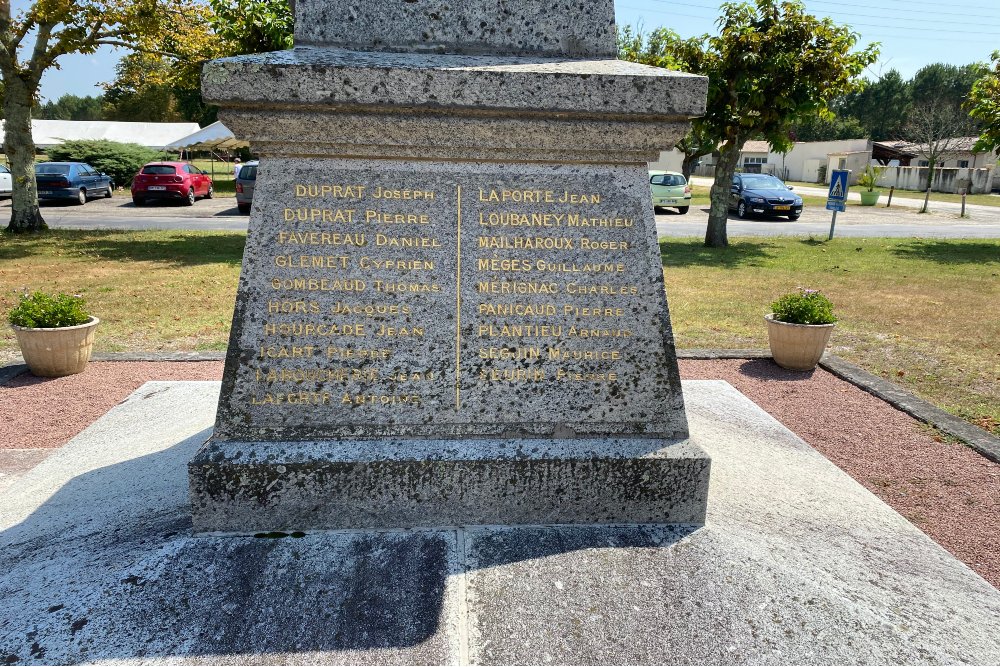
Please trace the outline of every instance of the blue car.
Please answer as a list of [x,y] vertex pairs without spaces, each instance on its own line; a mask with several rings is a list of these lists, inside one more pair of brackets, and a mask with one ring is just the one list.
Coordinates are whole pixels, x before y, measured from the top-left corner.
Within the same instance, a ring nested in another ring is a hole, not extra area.
[[66,199],[73,200],[82,205],[90,198],[101,196],[108,198],[112,197],[114,186],[111,178],[85,163],[75,162],[43,162],[35,165],[36,182],[39,199]]
[[729,211],[735,211],[740,218],[746,218],[752,214],[775,216],[786,216],[793,221],[800,217],[803,206],[802,198],[792,193],[790,188],[776,177],[764,174],[741,173],[733,176],[729,206]]

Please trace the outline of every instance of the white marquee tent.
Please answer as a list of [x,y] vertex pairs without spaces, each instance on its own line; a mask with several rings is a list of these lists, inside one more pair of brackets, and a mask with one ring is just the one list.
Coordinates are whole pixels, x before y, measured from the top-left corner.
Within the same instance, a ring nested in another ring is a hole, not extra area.
[[[96,121],[32,120],[32,133],[36,147],[42,149],[61,144],[68,140],[98,140],[103,139],[120,142],[139,144],[153,149],[162,150],[177,139],[198,131],[198,123],[160,123]],[[0,133],[3,133],[3,121],[0,121]]]
[[237,139],[234,135],[221,121],[217,121],[186,136],[176,139],[166,146],[167,149],[178,150],[182,149],[193,150],[231,150],[250,146],[247,141]]

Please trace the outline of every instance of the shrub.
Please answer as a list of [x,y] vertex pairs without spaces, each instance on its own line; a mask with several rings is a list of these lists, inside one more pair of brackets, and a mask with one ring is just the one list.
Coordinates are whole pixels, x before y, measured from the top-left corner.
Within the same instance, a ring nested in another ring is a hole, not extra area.
[[771,309],[775,320],[788,323],[799,324],[828,324],[836,322],[837,318],[833,314],[833,303],[818,291],[800,288],[799,293],[786,294],[771,304]]
[[8,319],[11,324],[27,328],[60,328],[74,326],[86,323],[91,319],[84,307],[85,303],[81,296],[61,294],[53,296],[36,290],[32,295],[25,294],[21,296],[18,304],[8,312]]
[[145,163],[161,159],[162,153],[137,144],[116,142],[108,140],[72,140],[49,148],[46,152],[50,161],[65,162],[83,162],[110,176],[116,186],[129,187],[134,176]]
[[881,166],[877,166],[869,164],[858,178],[858,185],[864,188],[869,192],[873,192],[875,187],[877,187],[880,179],[886,168]]

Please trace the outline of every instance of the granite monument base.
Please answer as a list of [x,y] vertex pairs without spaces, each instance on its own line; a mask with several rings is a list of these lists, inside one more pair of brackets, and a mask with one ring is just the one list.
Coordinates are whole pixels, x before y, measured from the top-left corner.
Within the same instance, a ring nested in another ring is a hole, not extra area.
[[688,439],[572,439],[568,440],[426,440],[253,443],[209,440],[189,465],[190,490],[195,533],[226,533],[287,532],[323,529],[380,529],[475,525],[612,524],[630,523],[705,524],[710,466],[708,454]]

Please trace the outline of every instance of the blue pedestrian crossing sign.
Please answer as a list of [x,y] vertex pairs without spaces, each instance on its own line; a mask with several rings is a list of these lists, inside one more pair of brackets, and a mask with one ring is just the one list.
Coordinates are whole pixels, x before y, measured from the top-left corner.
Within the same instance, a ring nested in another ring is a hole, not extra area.
[[838,201],[843,202],[847,199],[849,184],[848,180],[850,172],[849,170],[833,170],[828,197],[829,201]]

